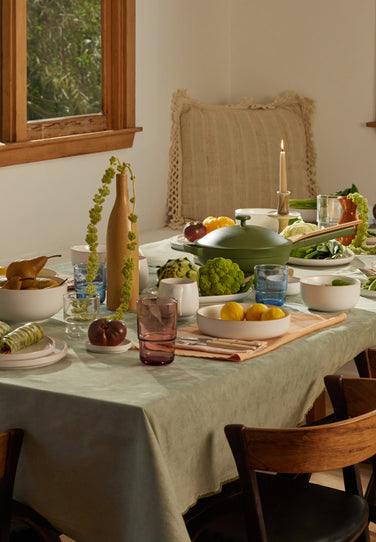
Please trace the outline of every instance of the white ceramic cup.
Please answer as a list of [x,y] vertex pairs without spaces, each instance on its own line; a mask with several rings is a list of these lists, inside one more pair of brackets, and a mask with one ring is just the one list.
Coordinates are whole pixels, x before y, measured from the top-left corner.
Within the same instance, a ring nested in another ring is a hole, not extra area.
[[139,288],[140,292],[145,289],[148,285],[149,281],[149,277],[148,262],[146,257],[140,254],[139,257]]
[[178,304],[178,317],[188,317],[194,315],[199,307],[199,294],[196,280],[185,278],[169,278],[160,280],[159,289],[159,296],[175,298]]

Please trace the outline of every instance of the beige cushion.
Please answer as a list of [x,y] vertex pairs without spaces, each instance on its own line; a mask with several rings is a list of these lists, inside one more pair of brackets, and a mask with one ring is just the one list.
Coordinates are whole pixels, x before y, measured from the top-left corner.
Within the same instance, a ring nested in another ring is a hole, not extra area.
[[202,220],[208,215],[234,217],[235,208],[276,208],[277,202],[276,192],[279,188],[279,164],[280,142],[284,140],[286,153],[288,190],[292,192],[290,198],[300,199],[317,196],[318,191],[316,177],[316,155],[312,135],[313,100],[291,92],[275,99],[273,103],[265,105],[252,104],[250,100],[243,100],[237,105],[209,105],[188,97],[185,90],[178,90],[172,98],[172,122],[168,190],[168,208],[169,226],[179,228],[188,220]]

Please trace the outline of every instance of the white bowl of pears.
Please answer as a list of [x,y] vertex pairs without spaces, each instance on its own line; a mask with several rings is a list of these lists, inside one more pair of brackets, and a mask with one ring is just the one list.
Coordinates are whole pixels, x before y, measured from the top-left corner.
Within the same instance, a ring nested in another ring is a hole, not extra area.
[[59,312],[63,306],[63,296],[67,291],[66,281],[44,268],[49,258],[55,257],[43,256],[29,260],[18,260],[10,263],[7,267],[3,268],[0,277],[0,321],[6,322],[11,325],[29,322],[40,322],[45,320]]

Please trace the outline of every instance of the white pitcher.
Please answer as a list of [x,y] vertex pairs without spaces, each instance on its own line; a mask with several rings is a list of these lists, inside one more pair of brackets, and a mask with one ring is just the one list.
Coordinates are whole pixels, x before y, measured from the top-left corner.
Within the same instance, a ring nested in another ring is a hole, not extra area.
[[182,278],[169,278],[160,280],[159,289],[159,296],[171,297],[177,300],[178,306],[178,317],[186,317],[193,316],[199,307],[199,293],[197,283],[194,279]]

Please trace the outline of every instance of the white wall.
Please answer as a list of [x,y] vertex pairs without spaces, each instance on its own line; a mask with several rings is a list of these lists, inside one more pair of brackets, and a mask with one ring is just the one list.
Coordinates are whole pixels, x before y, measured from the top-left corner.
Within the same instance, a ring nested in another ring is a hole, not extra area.
[[[7,264],[11,259],[61,252],[68,256],[70,245],[84,242],[91,200],[99,187],[101,177],[112,154],[132,164],[137,184],[137,208],[139,232],[162,227],[166,219],[166,199],[170,121],[170,103],[172,92],[178,88],[188,88],[191,93],[209,101],[220,100],[225,102],[229,99],[230,81],[230,0],[136,0],[136,123],[143,128],[143,132],[136,134],[133,149],[102,153],[0,168],[0,181],[1,206],[0,215],[0,263]],[[113,202],[114,189],[107,201],[100,226],[101,241],[105,240],[107,217]]]
[[287,90],[295,90],[316,100],[317,108],[314,124],[314,133],[318,155],[318,180],[322,193],[331,192],[349,187],[353,181],[372,206],[376,201],[376,128],[367,128],[365,123],[376,119],[375,51],[376,47],[375,12],[375,0],[235,0],[233,4],[232,25],[232,35],[231,98],[235,101],[244,96],[249,96],[262,103]]
[[[376,171],[376,129],[366,128],[365,121],[376,119],[375,0],[136,0],[137,11],[136,72],[137,123],[144,131],[136,135],[133,149],[0,168],[1,209],[0,214],[0,264],[16,258],[60,252],[68,254],[70,245],[84,241],[91,199],[99,186],[101,176],[112,153],[132,163],[137,183],[137,209],[140,231],[163,227],[165,221],[170,119],[170,101],[172,92],[178,88],[188,88],[191,96],[214,103],[235,101],[244,96],[252,96],[257,101],[268,101],[281,92],[292,89],[312,97],[318,102],[314,128],[318,154],[318,177],[323,193],[344,188],[355,182],[372,203],[376,202],[374,175]],[[107,217],[112,205],[113,193],[107,203],[100,228],[100,237],[104,240]]]

